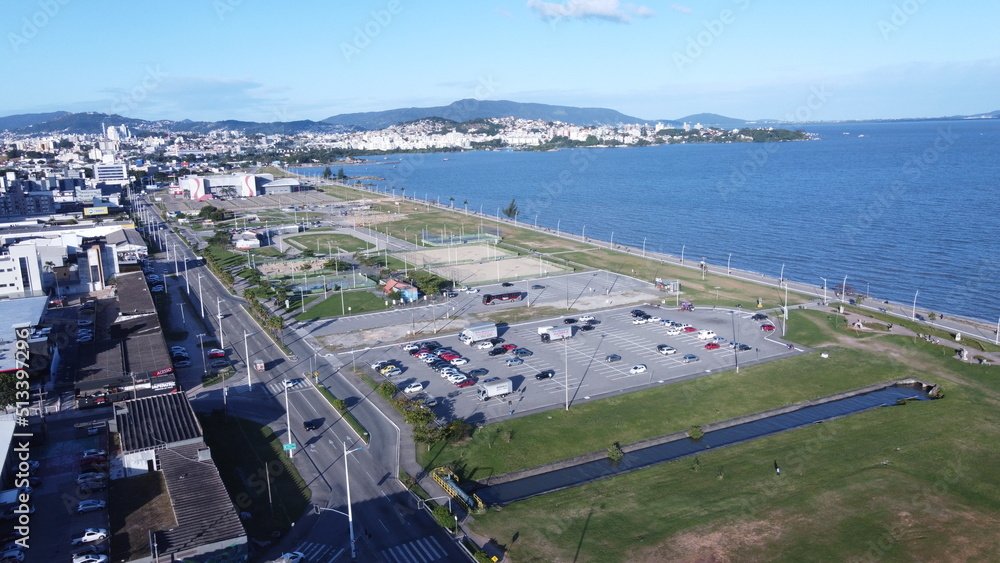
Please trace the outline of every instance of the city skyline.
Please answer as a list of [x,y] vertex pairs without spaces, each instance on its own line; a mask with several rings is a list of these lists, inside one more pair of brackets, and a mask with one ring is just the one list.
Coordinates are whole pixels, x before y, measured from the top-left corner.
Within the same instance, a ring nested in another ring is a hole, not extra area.
[[28,79],[26,88],[7,88],[0,96],[0,115],[57,111],[97,111],[144,119],[241,120],[265,122],[308,119],[318,121],[337,114],[442,105],[469,98],[608,108],[646,120],[671,119],[703,112],[745,119],[820,120],[920,118],[984,113],[998,109],[994,94],[1000,84],[1000,50],[988,26],[1000,12],[1000,5],[972,1],[959,6],[916,0],[880,5],[853,0],[829,6],[783,2],[761,6],[751,0],[718,0],[699,5],[593,0],[495,2],[488,5],[447,2],[417,7],[400,0],[364,5],[297,4],[295,8],[233,0],[204,1],[167,12],[162,6],[105,1],[107,9],[89,10],[70,0],[44,0],[8,8],[3,59],[10,75]]

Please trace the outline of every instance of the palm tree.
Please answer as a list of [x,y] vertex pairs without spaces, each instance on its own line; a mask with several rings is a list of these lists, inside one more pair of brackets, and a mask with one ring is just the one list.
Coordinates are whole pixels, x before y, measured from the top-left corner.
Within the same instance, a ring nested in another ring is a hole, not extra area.
[[405,200],[405,187],[400,187],[401,197],[403,197]]
[[55,281],[56,296],[58,297],[60,293],[58,283],[58,278],[54,272],[54,262],[50,261],[46,261],[43,266],[43,271],[50,273],[53,273],[54,283]]
[[454,207],[454,203],[455,199],[454,197],[450,197],[450,203],[452,208]]
[[468,215],[468,200],[464,200],[463,204],[465,208],[466,215]]

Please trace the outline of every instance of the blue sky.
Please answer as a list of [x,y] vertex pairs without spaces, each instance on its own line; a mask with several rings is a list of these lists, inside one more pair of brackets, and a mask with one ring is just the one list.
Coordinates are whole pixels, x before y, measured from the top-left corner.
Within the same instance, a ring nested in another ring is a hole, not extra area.
[[928,117],[1000,110],[1000,47],[995,27],[1000,18],[1000,2],[924,0],[878,1],[696,0],[622,2],[615,0],[492,1],[266,2],[262,0],[212,0],[165,2],[38,0],[4,5],[2,61],[8,86],[0,90],[0,115],[60,110],[109,112],[145,119],[246,120],[259,121],[318,120],[340,113],[447,104],[463,98],[496,99],[615,109],[643,119],[668,119],[706,111],[746,119],[799,117],[814,120]]

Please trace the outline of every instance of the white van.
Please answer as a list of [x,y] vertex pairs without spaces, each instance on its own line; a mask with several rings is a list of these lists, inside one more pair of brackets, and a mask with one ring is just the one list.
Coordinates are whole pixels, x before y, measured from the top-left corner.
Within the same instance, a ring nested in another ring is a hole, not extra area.
[[707,340],[716,338],[716,333],[711,330],[699,330],[696,335],[698,339],[703,340]]

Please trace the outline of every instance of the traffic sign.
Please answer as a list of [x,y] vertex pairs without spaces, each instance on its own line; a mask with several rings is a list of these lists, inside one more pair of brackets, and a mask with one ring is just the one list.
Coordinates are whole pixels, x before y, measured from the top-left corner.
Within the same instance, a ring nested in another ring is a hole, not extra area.
[[283,447],[284,450],[293,450],[297,448],[297,444],[293,443],[288,443],[290,444],[285,444]]

